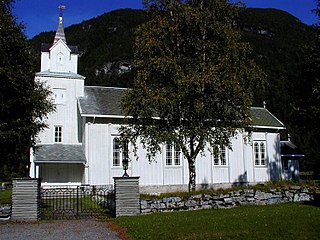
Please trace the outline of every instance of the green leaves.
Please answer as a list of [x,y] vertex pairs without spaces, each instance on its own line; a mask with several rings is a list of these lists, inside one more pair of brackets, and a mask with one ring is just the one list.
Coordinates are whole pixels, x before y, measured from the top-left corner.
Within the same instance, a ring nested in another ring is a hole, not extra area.
[[[241,37],[234,27],[233,17],[237,16],[238,7],[228,4],[225,0],[211,1],[177,1],[159,0],[147,2],[147,6],[153,18],[138,28],[136,34],[134,62],[137,72],[133,89],[128,90],[123,102],[124,111],[128,118],[128,126],[121,128],[122,136],[134,142],[140,139],[145,148],[149,151],[149,156],[154,156],[160,150],[159,144],[166,142],[173,142],[181,148],[185,157],[192,166],[199,152],[204,150],[207,142],[212,143],[229,145],[230,138],[236,134],[236,130],[246,127],[250,123],[249,108],[252,101],[252,86],[263,79],[264,75],[251,59],[247,59],[251,50],[248,45],[240,41]],[[195,179],[194,168],[191,168],[190,176]]]
[[26,38],[22,32],[22,27],[15,22],[15,18],[11,12],[11,1],[2,1],[0,4],[0,98],[0,144],[2,147],[0,154],[0,181],[5,180],[9,180],[13,177],[19,177],[26,176],[28,169],[30,153],[30,148],[35,144],[37,133],[46,126],[42,120],[45,118],[47,113],[53,110],[53,106],[47,99],[49,92],[43,85],[34,81],[35,66],[36,66],[34,57],[27,43]]

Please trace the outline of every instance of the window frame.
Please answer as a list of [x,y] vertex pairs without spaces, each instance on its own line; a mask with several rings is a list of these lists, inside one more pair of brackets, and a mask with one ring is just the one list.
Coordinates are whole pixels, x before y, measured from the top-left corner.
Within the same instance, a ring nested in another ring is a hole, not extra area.
[[63,141],[63,126],[61,125],[55,125],[54,128],[54,143],[59,144],[61,144]]
[[182,166],[182,153],[180,148],[175,144],[169,143],[165,143],[165,166],[168,167],[178,167]]
[[[120,141],[118,137],[113,137],[112,140],[112,167],[116,168],[123,167],[123,163],[122,163],[124,159],[126,154],[129,154],[129,147],[127,143],[127,149],[126,151],[122,151],[122,148],[120,146]],[[117,156],[117,161],[115,161],[115,153]],[[130,162],[128,158],[128,163],[129,165],[129,161]]]
[[227,147],[223,145],[213,147],[218,149],[217,155],[215,152],[216,149],[214,149],[213,158],[213,165],[216,166],[221,166],[223,167],[228,166],[228,154]]
[[266,167],[267,165],[267,154],[266,141],[264,140],[254,140],[253,143],[253,151],[254,165],[258,167]]

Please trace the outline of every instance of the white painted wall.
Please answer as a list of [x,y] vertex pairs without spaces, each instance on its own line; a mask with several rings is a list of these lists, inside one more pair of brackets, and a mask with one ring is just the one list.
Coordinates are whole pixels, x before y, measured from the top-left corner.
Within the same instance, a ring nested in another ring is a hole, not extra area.
[[[49,144],[54,143],[54,126],[62,126],[62,143],[69,144],[74,144],[79,143],[78,134],[79,131],[78,126],[78,113],[77,98],[84,96],[84,79],[80,78],[70,78],[70,73],[77,74],[77,67],[78,55],[71,54],[69,47],[61,40],[60,40],[50,48],[50,52],[41,52],[41,71],[50,71],[44,76],[36,76],[36,81],[44,82],[53,93],[51,98],[54,99],[54,95],[58,94],[58,96],[55,102],[56,106],[56,111],[50,114],[47,121],[49,127],[40,133],[39,138],[41,144]],[[63,72],[65,75],[58,74]]]
[[[243,134],[239,132],[238,136],[232,139],[232,150],[227,151],[227,158],[228,164],[225,166],[215,166],[213,163],[213,155],[207,150],[204,156],[198,155],[196,162],[196,183],[204,186],[217,183],[224,183],[231,184],[241,182],[262,182],[270,180],[270,174],[268,166],[254,166],[253,155],[253,147],[250,142],[244,143]],[[123,175],[123,171],[122,167],[112,167],[113,154],[113,146],[112,142],[113,138],[118,136],[118,129],[119,125],[113,124],[103,124],[87,123],[85,126],[85,135],[84,140],[85,152],[89,166],[88,184],[113,184],[113,177],[118,177]],[[157,185],[177,185],[188,184],[189,177],[187,161],[184,159],[181,166],[165,166],[165,147],[163,146],[163,151],[156,156],[156,160],[150,163],[146,159],[144,149],[139,148],[138,152],[139,160],[135,159],[132,152],[130,155],[131,159],[128,172],[130,176],[140,176],[140,186]],[[252,133],[252,139],[258,140],[265,140],[267,143],[267,155],[268,161],[279,163],[279,153],[275,152],[278,150],[275,146],[279,138],[279,134],[275,133]]]

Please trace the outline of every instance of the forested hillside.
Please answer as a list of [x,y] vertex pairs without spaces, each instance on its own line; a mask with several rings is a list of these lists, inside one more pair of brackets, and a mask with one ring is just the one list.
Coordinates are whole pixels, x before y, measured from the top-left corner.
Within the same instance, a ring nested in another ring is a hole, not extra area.
[[[318,143],[318,139],[312,139],[312,142],[305,142],[301,136],[301,125],[294,121],[296,113],[293,106],[296,99],[296,93],[300,74],[307,56],[307,45],[312,35],[312,28],[304,24],[295,17],[284,11],[273,9],[245,9],[241,14],[236,26],[242,31],[244,40],[250,43],[253,50],[253,57],[267,75],[267,84],[265,89],[257,89],[255,95],[254,106],[261,106],[264,100],[267,104],[267,108],[286,124],[287,128],[300,148],[306,151],[307,158],[302,164],[305,169],[319,170],[319,152],[317,146],[310,146],[311,144]],[[86,76],[86,85],[95,85],[128,87],[132,86],[134,74],[134,66],[132,65],[133,55],[134,31],[136,26],[148,20],[146,12],[142,10],[123,9],[108,13],[65,29],[67,43],[71,45],[78,45],[80,52],[79,73]],[[53,41],[54,32],[44,32],[29,40],[39,56],[41,43],[49,43]]]

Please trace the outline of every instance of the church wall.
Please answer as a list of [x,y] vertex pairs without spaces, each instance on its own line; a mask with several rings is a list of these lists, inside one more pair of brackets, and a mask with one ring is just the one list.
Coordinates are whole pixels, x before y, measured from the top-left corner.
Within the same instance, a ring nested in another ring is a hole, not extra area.
[[70,60],[70,50],[62,40],[60,40],[54,45],[50,51],[50,71],[53,72],[67,72],[65,73],[71,72],[72,67],[72,63]]
[[78,55],[74,54],[71,54],[71,60],[70,67],[70,71],[74,73],[77,73],[78,63]]
[[46,71],[48,71],[50,68],[50,53],[48,52],[42,52],[41,55],[41,70],[40,70],[41,72]]
[[[270,173],[267,166],[254,166],[253,156],[253,145],[248,141],[246,143],[241,132],[237,137],[232,139],[232,150],[227,150],[227,160],[228,162],[226,166],[218,166],[213,164],[213,156],[210,152],[206,150],[204,155],[198,155],[196,163],[196,182],[203,187],[218,183],[236,184],[240,182],[257,182],[268,181],[270,178]],[[121,165],[116,167],[112,166],[113,156],[113,138],[118,137],[118,129],[120,125],[116,124],[106,124],[86,123],[85,131],[86,141],[84,142],[89,166],[89,184],[113,184],[113,177],[117,177],[122,176],[124,172]],[[183,158],[181,166],[166,166],[165,161],[165,146],[162,146],[162,153],[157,154],[155,161],[150,163],[146,158],[146,151],[140,146],[137,153],[140,158],[137,160],[131,151],[128,173],[131,176],[140,176],[140,186],[146,186],[150,185],[159,186],[164,186],[173,185],[171,186],[187,185],[189,180],[189,174],[187,160]],[[253,133],[251,138],[268,141],[267,150],[268,160],[272,155],[279,156],[274,146],[278,139],[278,133]],[[279,159],[271,157],[272,161]]]
[[71,144],[79,143],[78,132],[78,122],[77,103],[77,99],[79,96],[83,96],[83,80],[77,79],[51,78],[45,77],[39,77],[40,81],[44,81],[50,88],[53,93],[52,99],[57,94],[59,99],[54,101],[56,105],[56,111],[49,114],[47,122],[50,128],[45,129],[40,135],[40,139],[42,144],[47,144],[54,143],[54,136],[55,126],[62,126],[62,143]]

